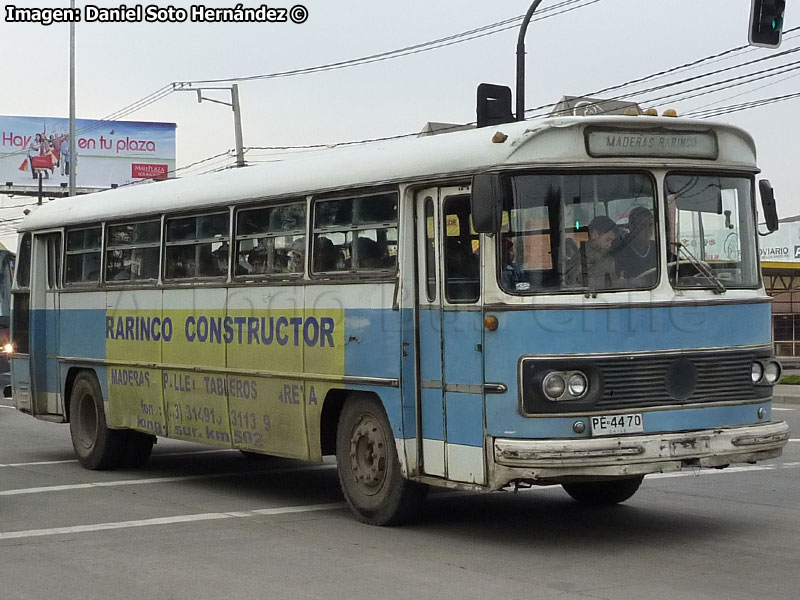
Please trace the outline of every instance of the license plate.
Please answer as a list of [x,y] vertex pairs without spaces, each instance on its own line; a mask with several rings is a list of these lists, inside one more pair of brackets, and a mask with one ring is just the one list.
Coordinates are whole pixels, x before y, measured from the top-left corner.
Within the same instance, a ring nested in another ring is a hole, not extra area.
[[598,436],[617,435],[643,432],[643,419],[641,413],[631,414],[596,416],[591,417],[591,432],[593,436]]

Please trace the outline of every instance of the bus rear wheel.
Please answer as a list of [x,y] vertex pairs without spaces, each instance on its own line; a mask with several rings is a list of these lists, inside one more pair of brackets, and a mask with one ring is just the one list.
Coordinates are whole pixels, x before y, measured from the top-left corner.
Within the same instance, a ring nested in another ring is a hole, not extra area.
[[73,446],[81,466],[93,470],[106,470],[118,466],[123,457],[126,431],[108,429],[106,421],[101,390],[94,373],[84,371],[76,376],[70,398],[70,429]]
[[565,483],[561,486],[575,500],[582,504],[589,506],[609,506],[626,501],[634,495],[642,483],[644,476],[636,476],[628,478],[620,478],[611,480],[591,482]]
[[410,520],[420,508],[428,487],[402,478],[393,434],[382,406],[373,398],[362,396],[353,396],[346,402],[339,419],[336,444],[337,466],[341,488],[351,510],[360,521],[372,525],[396,525]]

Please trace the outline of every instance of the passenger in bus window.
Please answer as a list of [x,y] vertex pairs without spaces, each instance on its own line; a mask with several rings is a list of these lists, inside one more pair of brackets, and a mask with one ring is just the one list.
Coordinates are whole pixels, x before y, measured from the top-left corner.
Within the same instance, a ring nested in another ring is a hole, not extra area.
[[381,268],[381,252],[378,243],[371,239],[366,237],[358,237],[356,240],[356,256],[358,263],[358,268],[367,269]]
[[302,237],[295,240],[291,245],[287,254],[288,260],[287,272],[292,273],[301,273],[304,271],[305,247],[305,238]]
[[314,270],[318,272],[323,272],[337,270],[337,263],[338,253],[332,241],[328,237],[321,236],[316,239],[314,255]]
[[244,263],[240,260],[240,266],[249,274],[262,274],[266,273],[267,255],[267,247],[262,245],[258,245],[250,251]]
[[641,206],[636,206],[630,210],[628,222],[629,232],[616,253],[616,270],[623,279],[635,279],[648,272],[648,278],[654,278],[657,264],[657,248],[653,239],[654,235],[654,220],[652,212],[648,208]]
[[213,262],[214,267],[207,275],[210,276],[223,276],[227,275],[228,268],[229,250],[227,243],[223,242],[221,246],[216,250],[212,252]]
[[617,225],[611,218],[603,215],[594,218],[589,224],[588,229],[589,241],[581,243],[579,251],[568,264],[565,275],[567,283],[571,285],[596,289],[606,289],[620,286],[615,261],[614,252],[618,237]]
[[509,237],[503,237],[502,242],[503,253],[502,268],[502,288],[507,289],[521,291],[528,291],[530,288],[530,283],[527,278],[523,269],[516,260],[516,253],[513,240]]

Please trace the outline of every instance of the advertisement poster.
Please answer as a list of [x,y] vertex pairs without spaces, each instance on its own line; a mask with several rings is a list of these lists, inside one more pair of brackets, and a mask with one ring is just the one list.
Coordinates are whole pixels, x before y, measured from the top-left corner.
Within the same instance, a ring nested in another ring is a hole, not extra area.
[[76,185],[80,188],[108,188],[114,185],[122,185],[146,179],[166,179],[174,172],[176,151],[176,125],[172,123],[88,120],[77,119],[75,147],[77,163],[69,155],[69,122],[68,118],[0,116],[0,181],[18,187],[37,185],[40,173],[44,188],[60,188],[62,183],[68,183],[70,169],[76,164]]

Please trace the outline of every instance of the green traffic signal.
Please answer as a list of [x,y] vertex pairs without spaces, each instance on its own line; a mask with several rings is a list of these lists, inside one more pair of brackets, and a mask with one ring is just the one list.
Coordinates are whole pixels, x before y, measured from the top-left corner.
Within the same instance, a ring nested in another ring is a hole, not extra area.
[[751,9],[749,34],[748,38],[751,45],[772,48],[776,48],[781,44],[782,31],[784,22],[785,0],[752,0]]

